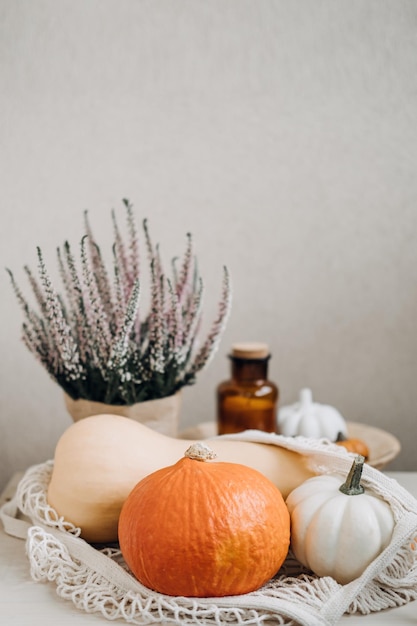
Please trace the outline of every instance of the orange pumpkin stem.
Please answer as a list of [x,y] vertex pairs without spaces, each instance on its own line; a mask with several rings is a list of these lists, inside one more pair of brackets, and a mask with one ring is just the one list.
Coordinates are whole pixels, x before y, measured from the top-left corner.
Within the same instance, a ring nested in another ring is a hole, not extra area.
[[204,443],[200,442],[196,442],[189,447],[184,454],[185,457],[195,460],[200,461],[205,461],[212,460],[217,457],[216,453],[208,446]]

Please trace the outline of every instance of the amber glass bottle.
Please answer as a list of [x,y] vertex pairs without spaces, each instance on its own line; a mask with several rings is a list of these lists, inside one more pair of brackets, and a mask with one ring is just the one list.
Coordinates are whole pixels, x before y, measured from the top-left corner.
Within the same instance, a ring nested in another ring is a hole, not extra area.
[[279,396],[278,387],[272,382],[268,380],[268,362],[270,358],[269,350],[267,344],[253,343],[241,343],[233,345],[230,356],[231,362],[231,379],[219,384],[217,388],[217,422],[219,434],[235,433],[250,429],[256,429],[268,432],[277,432],[277,408]]

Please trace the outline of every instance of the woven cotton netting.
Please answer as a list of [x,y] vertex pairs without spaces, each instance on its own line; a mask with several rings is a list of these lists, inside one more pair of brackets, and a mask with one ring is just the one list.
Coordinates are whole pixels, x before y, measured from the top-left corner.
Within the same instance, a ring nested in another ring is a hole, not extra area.
[[[319,578],[301,566],[290,553],[278,574],[258,591],[239,596],[219,598],[193,598],[171,597],[156,593],[144,587],[129,573],[119,550],[113,546],[97,549],[78,537],[81,531],[60,517],[47,505],[46,494],[54,462],[49,461],[29,469],[21,480],[16,494],[15,505],[30,521],[27,533],[27,550],[32,578],[37,581],[49,581],[55,583],[58,595],[73,602],[82,611],[99,613],[106,618],[141,625],[152,623],[205,625],[218,624],[260,625],[269,623],[293,626],[300,624],[307,626],[335,624],[344,613],[367,613],[402,605],[417,598],[417,501],[395,481],[369,466],[364,467],[362,483],[368,491],[379,495],[390,503],[395,519],[395,529],[389,545],[368,567],[361,577],[346,585],[340,585],[330,577]],[[354,458],[347,451],[324,440],[312,440],[299,437],[290,438],[253,431],[226,438],[261,442],[278,445],[306,455],[310,466],[316,473],[338,473],[345,477]]]

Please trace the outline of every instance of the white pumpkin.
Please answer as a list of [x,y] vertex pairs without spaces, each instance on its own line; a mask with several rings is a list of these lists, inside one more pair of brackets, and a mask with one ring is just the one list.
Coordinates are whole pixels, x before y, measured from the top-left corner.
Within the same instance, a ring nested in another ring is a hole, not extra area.
[[301,389],[299,402],[280,408],[278,412],[278,429],[280,433],[285,436],[301,436],[318,439],[325,438],[335,442],[340,434],[347,439],[348,434],[346,422],[342,415],[332,406],[313,402],[311,389]]
[[333,475],[321,475],[307,480],[288,495],[286,502],[291,518],[291,546],[296,559],[319,576],[332,576],[338,583],[345,584],[360,576],[367,567],[389,543],[394,527],[394,519],[392,511],[388,503],[374,494],[366,493],[360,483],[364,459],[362,456],[356,456],[346,482],[341,485],[341,478]]

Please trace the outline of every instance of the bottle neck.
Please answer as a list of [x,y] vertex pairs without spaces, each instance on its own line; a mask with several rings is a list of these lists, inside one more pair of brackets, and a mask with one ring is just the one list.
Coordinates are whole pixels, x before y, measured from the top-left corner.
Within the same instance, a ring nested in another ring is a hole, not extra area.
[[269,356],[262,359],[246,359],[230,356],[231,364],[231,372],[233,380],[242,381],[267,380],[268,366]]

